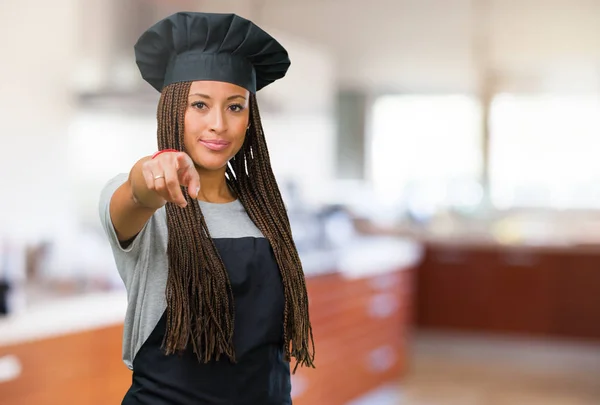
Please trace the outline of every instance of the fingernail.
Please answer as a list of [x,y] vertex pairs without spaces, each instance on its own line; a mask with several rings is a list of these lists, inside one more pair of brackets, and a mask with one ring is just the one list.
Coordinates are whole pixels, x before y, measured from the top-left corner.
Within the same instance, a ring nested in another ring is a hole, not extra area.
[[199,193],[200,187],[197,187],[196,190],[196,194],[195,192],[196,197],[197,197]]

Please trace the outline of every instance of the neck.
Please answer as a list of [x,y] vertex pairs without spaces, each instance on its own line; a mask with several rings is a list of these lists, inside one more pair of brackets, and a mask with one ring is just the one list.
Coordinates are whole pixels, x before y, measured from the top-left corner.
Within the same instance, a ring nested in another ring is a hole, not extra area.
[[225,203],[230,202],[236,199],[232,192],[227,184],[225,175],[226,167],[218,170],[207,170],[203,168],[197,167],[197,169],[200,179],[200,190],[198,196],[199,200],[212,203]]

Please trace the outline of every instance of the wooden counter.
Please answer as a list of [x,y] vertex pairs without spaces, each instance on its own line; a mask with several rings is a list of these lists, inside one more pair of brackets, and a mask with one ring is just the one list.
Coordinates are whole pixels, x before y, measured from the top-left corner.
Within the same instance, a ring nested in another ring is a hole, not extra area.
[[386,383],[398,381],[405,371],[406,363],[406,335],[410,320],[412,287],[410,270],[403,270],[375,277],[350,280],[342,278],[338,273],[311,279],[308,287],[311,301],[311,313],[316,349],[317,369],[299,369],[293,380],[294,405],[342,405]]
[[20,375],[9,381],[0,382],[0,402],[4,405],[60,405],[69,404],[96,405],[119,404],[131,381],[131,373],[121,361],[122,326],[115,326],[21,344],[0,347],[0,360],[6,363],[13,358],[20,369]]
[[[365,278],[345,279],[339,274],[328,274],[307,278],[317,355],[317,369],[300,369],[293,377],[294,405],[342,405],[389,381],[397,381],[405,367],[405,335],[409,321],[411,289],[411,270],[398,271]],[[130,385],[131,373],[121,361],[122,324],[92,330],[75,332],[56,337],[19,343],[0,344],[0,404],[5,405],[96,405],[119,404]],[[14,379],[2,380],[7,371],[7,363],[16,368]]]
[[418,326],[424,328],[447,329],[500,333],[504,333],[600,340],[600,249],[591,247],[570,248],[566,247],[517,247],[493,245],[429,243],[425,249],[424,260],[417,270],[416,281],[417,313],[416,318]]

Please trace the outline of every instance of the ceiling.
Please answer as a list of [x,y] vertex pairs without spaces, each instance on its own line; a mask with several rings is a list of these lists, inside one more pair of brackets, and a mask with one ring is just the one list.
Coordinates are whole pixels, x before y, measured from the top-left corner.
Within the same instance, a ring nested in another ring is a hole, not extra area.
[[[327,53],[335,66],[335,79],[341,87],[364,89],[377,92],[479,92],[484,83],[498,91],[600,91],[600,0],[269,0],[96,0],[97,6],[105,9],[102,20],[98,9],[93,15],[86,13],[89,24],[85,24],[87,43],[83,50],[110,53],[120,52],[128,58],[133,41],[147,22],[180,10],[216,12],[234,12],[251,19],[264,27],[307,42],[321,53]],[[92,25],[99,35],[89,32]]]
[[600,1],[592,0],[370,0],[306,0],[302,1],[282,0],[204,0],[196,7],[204,11],[235,11],[260,23],[306,39],[330,50],[336,58],[341,83],[345,86],[422,91],[459,90],[476,90],[481,76],[494,75],[498,86],[505,88],[557,86],[570,87],[595,84],[600,73]]

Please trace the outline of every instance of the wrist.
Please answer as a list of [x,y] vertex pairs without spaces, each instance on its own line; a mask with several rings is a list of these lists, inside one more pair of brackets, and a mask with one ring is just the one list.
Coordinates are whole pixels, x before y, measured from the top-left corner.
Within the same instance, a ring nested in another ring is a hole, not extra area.
[[179,152],[178,150],[174,149],[165,149],[155,152],[151,157],[151,159],[153,159],[160,155],[160,154],[168,152]]
[[140,179],[134,175],[130,175],[128,181],[130,198],[132,202],[136,207],[155,210],[161,208],[166,202],[154,191],[146,188],[143,179]]
[[[140,198],[136,193],[134,187],[130,185],[130,194],[131,200],[135,206],[142,208],[153,210],[157,210],[165,205],[166,201],[164,200],[155,193],[151,193],[154,194],[151,198]],[[152,201],[146,201],[152,199]]]

